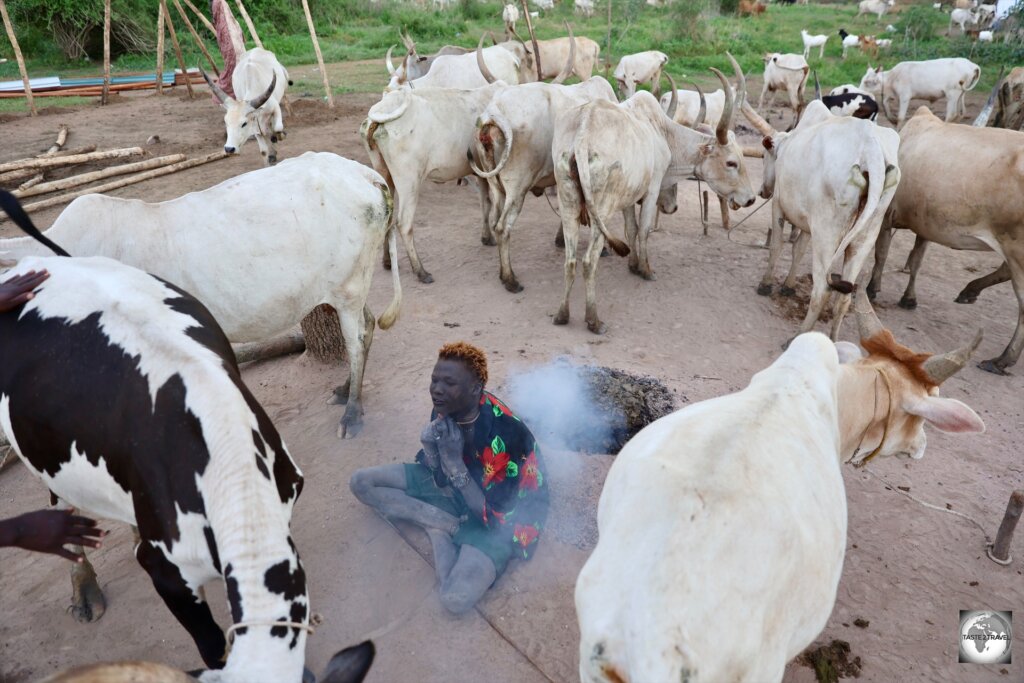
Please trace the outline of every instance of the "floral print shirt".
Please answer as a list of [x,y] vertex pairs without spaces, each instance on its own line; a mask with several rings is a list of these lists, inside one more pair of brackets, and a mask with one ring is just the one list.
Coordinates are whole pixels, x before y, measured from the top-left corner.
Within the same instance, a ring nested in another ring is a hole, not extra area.
[[[546,518],[549,505],[549,496],[540,450],[530,430],[505,404],[489,392],[484,391],[481,398],[479,416],[474,424],[472,443],[466,443],[463,452],[463,460],[471,477],[484,490],[485,508],[482,512],[483,523],[492,531],[506,536],[518,556],[527,559],[532,555]],[[438,469],[435,473],[435,482],[441,487],[447,486],[447,479]],[[455,489],[454,495],[462,507],[468,509],[460,493]],[[418,462],[425,462],[422,450],[415,456]],[[436,412],[432,412],[431,421],[437,418]]]

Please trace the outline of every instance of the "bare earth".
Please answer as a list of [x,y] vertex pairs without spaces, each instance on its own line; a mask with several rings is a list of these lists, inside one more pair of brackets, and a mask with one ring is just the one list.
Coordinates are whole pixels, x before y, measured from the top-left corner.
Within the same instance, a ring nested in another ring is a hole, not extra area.
[[[514,296],[497,279],[496,250],[481,245],[475,191],[452,184],[426,188],[415,223],[420,253],[437,282],[420,285],[401,258],[405,304],[395,329],[377,332],[365,378],[366,428],[356,440],[334,438],[341,408],[325,404],[331,389],[348,375],[299,356],[246,367],[244,377],[274,420],[307,478],[292,526],[309,575],[313,609],[324,621],[308,644],[308,665],[319,672],[333,651],[372,635],[379,650],[370,681],[575,681],[578,633],[573,605],[573,582],[595,539],[595,506],[611,458],[546,450],[554,501],[549,528],[534,561],[513,565],[471,615],[453,618],[439,605],[425,537],[405,529],[415,548],[351,496],[346,483],[356,467],[410,461],[430,407],[426,386],[437,348],[446,341],[468,339],[490,353],[492,389],[500,396],[511,373],[561,355],[658,377],[677,394],[680,405],[738,390],[780,353],[780,345],[798,328],[794,308],[754,294],[767,254],[760,246],[770,217],[767,208],[727,235],[714,215],[709,236],[702,236],[693,184],[683,184],[678,214],[661,218],[661,231],[651,238],[656,282],[639,280],[614,256],[603,259],[599,276],[600,312],[610,331],[598,338],[583,326],[582,282],[577,282],[569,327],[550,324],[561,294],[562,254],[551,242],[558,221],[543,199],[528,200],[513,243],[516,271],[527,290]],[[862,681],[1024,681],[1024,646],[1017,644],[1013,665],[995,667],[957,664],[958,609],[1024,610],[1024,541],[1018,533],[1015,564],[1002,568],[985,558],[982,532],[960,518],[922,507],[863,472],[845,467],[850,519],[846,563],[834,613],[819,642],[844,639],[863,660]],[[166,610],[132,556],[130,531],[115,524],[104,548],[92,556],[110,605],[99,623],[80,626],[65,611],[69,601],[68,564],[59,559],[6,549],[0,556],[0,683],[30,681],[72,665],[115,659],[152,659],[189,669],[202,665],[191,640]],[[933,432],[926,458],[908,465],[886,460],[873,466],[885,478],[923,500],[969,514],[994,535],[1010,491],[1024,485],[1024,373],[998,378],[971,365],[944,386],[944,393],[973,405],[989,426],[984,435],[962,439]],[[919,350],[948,350],[985,328],[979,359],[995,357],[1009,340],[1018,307],[1008,283],[987,291],[972,307],[952,303],[964,283],[998,266],[996,256],[931,247],[918,285],[919,309],[907,312],[896,306],[907,277],[899,272],[913,239],[902,233],[896,237],[878,313],[900,340]],[[49,146],[59,122],[71,124],[70,147],[94,143],[104,148],[138,145],[155,133],[163,140],[151,153],[186,152],[193,156],[218,149],[224,139],[220,112],[205,95],[191,103],[180,88],[170,95],[125,98],[110,106],[3,119],[1,161],[37,154]],[[367,161],[356,130],[375,96],[349,95],[330,112],[314,96],[297,100],[281,158],[320,149]],[[164,201],[261,166],[252,141],[234,158],[123,189],[117,195]],[[0,473],[0,518],[48,505],[47,491],[18,464]],[[380,271],[370,302],[378,314],[391,296],[390,277]],[[222,587],[214,584],[208,594],[222,624],[228,621]],[[791,683],[814,680],[809,668],[793,664],[785,677]],[[728,646],[728,623],[740,615],[722,615],[722,645]],[[52,223],[56,209],[35,216],[42,228]],[[752,178],[760,183],[760,162],[752,159]],[[851,340],[856,332],[850,319],[842,336]],[[858,617],[870,621],[866,629],[852,625]],[[983,94],[973,93],[972,115]],[[4,222],[0,235],[16,234]]]

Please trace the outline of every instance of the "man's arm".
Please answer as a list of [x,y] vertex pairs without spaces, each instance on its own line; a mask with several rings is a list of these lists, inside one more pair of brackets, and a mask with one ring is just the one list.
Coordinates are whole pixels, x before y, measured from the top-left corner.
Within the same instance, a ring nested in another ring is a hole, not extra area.
[[31,271],[19,276],[14,277],[0,284],[0,314],[9,311],[33,298],[33,290],[50,276],[46,270],[38,272]]
[[0,547],[19,547],[27,550],[55,554],[74,562],[83,562],[83,557],[64,548],[65,545],[79,545],[98,549],[101,545],[100,540],[106,532],[98,529],[96,520],[72,514],[74,510],[41,510],[4,520],[0,520]]
[[470,476],[467,468],[462,458],[463,446],[463,438],[462,433],[457,424],[451,418],[447,418],[442,421],[435,423],[436,427],[438,450],[443,470],[448,477],[450,485],[461,494],[465,503],[474,517],[482,521],[486,521],[486,499],[480,485]]

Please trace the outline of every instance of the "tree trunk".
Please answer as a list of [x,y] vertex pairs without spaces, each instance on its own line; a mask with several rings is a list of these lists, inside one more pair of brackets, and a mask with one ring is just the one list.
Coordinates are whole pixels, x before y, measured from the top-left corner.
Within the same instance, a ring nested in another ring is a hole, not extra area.
[[331,305],[321,304],[306,316],[301,322],[301,327],[306,343],[306,349],[310,356],[321,362],[331,364],[337,364],[343,361],[345,357],[343,340],[341,334],[340,321],[337,312]]

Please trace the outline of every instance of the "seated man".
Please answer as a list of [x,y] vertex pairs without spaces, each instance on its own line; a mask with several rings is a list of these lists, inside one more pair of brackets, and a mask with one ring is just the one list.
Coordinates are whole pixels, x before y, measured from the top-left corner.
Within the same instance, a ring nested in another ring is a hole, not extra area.
[[488,376],[485,353],[470,344],[459,342],[442,346],[431,377],[430,392],[434,407],[430,421],[421,434],[422,449],[417,453],[414,464],[395,464],[361,469],[353,475],[349,486],[358,499],[386,517],[407,520],[423,528],[431,539],[442,604],[450,611],[459,615],[471,609],[506,567],[512,556],[531,557],[548,510],[548,493],[543,476],[539,450],[529,429],[500,401],[484,389]]

